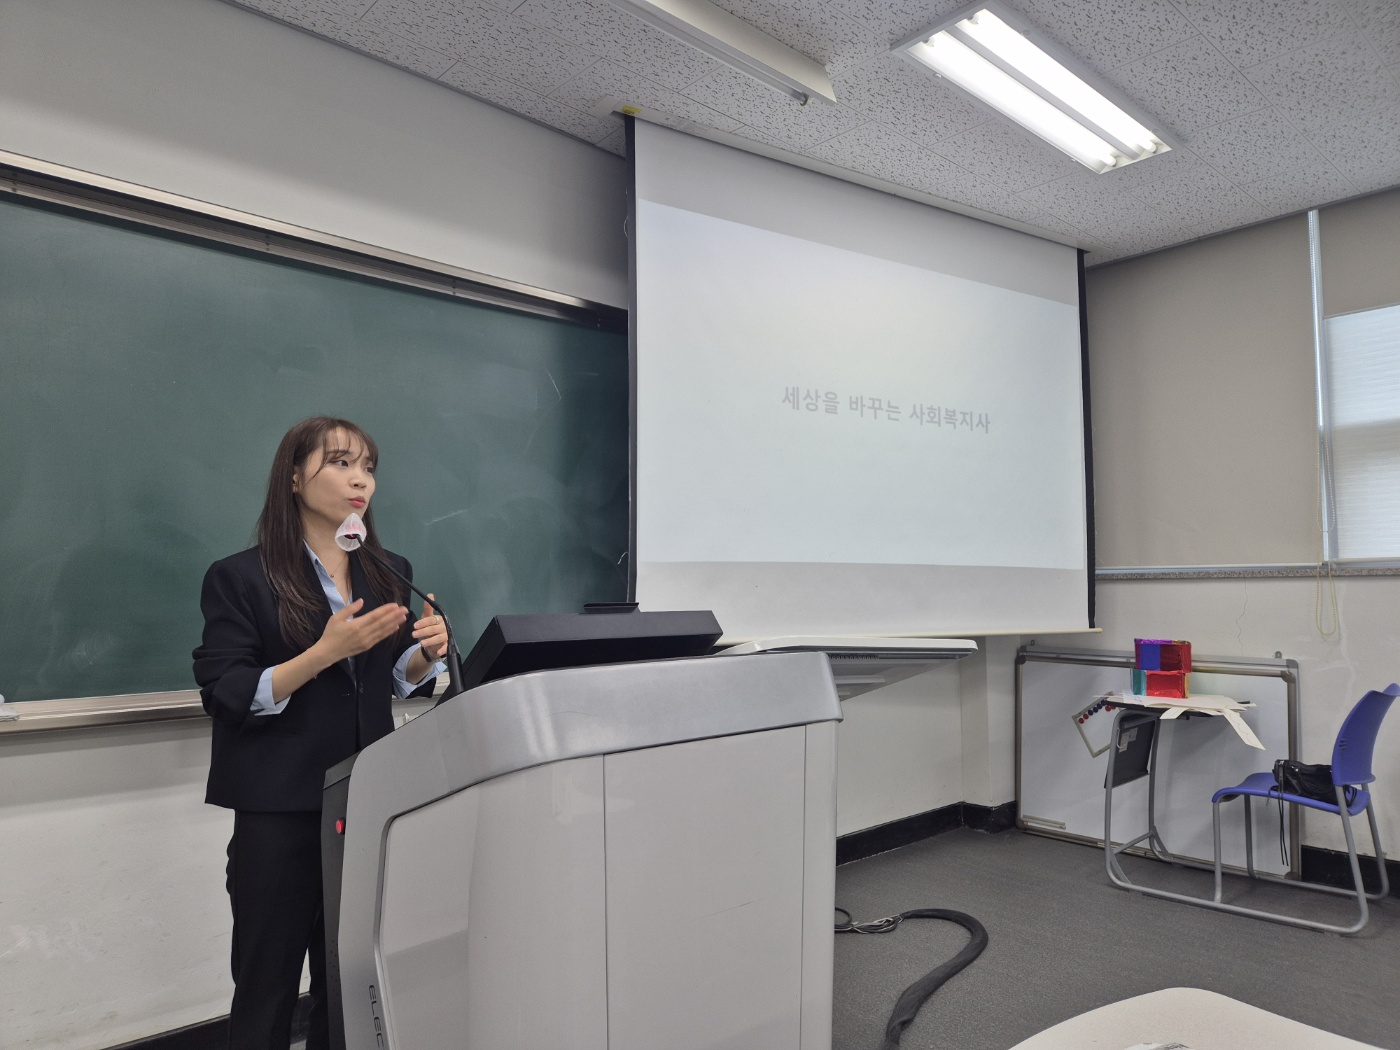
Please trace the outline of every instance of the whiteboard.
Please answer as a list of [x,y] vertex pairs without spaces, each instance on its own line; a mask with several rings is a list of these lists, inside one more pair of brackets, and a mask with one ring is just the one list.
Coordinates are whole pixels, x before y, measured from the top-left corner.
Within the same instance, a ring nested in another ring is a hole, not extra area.
[[[1180,857],[1213,863],[1211,796],[1217,789],[1239,783],[1252,773],[1271,770],[1275,759],[1291,757],[1296,696],[1297,663],[1279,659],[1217,660],[1201,657],[1193,662],[1212,671],[1192,671],[1190,688],[1193,693],[1222,695],[1257,704],[1243,716],[1265,747],[1263,752],[1245,745],[1222,717],[1194,718],[1158,723],[1157,824],[1167,849]],[[1018,826],[1027,830],[1101,845],[1104,831],[1104,785],[1109,753],[1092,757],[1072,717],[1098,696],[1111,691],[1130,692],[1131,654],[1099,651],[1023,649],[1018,659],[1017,720],[1018,786]],[[1289,849],[1290,863],[1281,860],[1278,805],[1254,801],[1255,869],[1281,876],[1294,868],[1296,849]],[[1146,832],[1148,780],[1143,778],[1115,789],[1113,804],[1113,838],[1116,845]],[[1222,805],[1222,851],[1226,866],[1245,867],[1243,804],[1237,800]],[[1295,836],[1285,813],[1284,841],[1291,847]],[[1115,661],[1115,666],[1098,666],[1105,660]]]

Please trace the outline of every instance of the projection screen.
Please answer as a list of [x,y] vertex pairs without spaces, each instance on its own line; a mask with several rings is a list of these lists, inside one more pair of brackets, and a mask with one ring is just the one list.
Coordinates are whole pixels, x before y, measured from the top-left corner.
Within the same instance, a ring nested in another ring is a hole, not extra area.
[[1089,624],[1089,550],[1078,258],[1074,249],[636,120],[633,125],[633,272],[635,597],[646,608],[713,608],[729,640],[801,634],[939,634],[1086,628]]

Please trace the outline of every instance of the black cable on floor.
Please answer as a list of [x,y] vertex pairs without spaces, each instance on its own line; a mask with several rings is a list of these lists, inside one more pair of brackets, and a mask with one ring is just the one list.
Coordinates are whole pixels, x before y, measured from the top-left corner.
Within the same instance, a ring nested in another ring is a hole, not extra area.
[[863,923],[852,922],[849,911],[838,907],[834,910],[846,916],[846,922],[835,924],[835,933],[885,933],[896,929],[902,921],[912,918],[927,918],[953,922],[965,928],[972,935],[969,943],[955,956],[910,985],[899,996],[886,1027],[882,1050],[896,1050],[904,1032],[925,1002],[948,980],[975,960],[988,945],[988,935],[984,926],[975,918],[965,913],[944,909],[917,909]]

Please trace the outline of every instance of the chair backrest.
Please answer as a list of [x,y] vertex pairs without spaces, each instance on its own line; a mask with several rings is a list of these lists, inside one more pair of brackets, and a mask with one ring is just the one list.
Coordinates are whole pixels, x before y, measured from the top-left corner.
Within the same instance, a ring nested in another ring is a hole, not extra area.
[[1375,778],[1372,772],[1373,750],[1380,726],[1392,703],[1400,693],[1400,684],[1393,683],[1384,690],[1367,692],[1355,705],[1343,722],[1334,746],[1332,765],[1332,777],[1334,785],[1350,785],[1372,783]]

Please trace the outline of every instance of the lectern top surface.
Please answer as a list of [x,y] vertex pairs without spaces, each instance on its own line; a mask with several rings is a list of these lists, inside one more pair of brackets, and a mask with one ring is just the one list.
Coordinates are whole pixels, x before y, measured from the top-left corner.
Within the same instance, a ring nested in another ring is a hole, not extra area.
[[722,631],[711,611],[663,611],[645,612],[633,610],[556,614],[501,615],[493,618],[464,661],[462,679],[467,690],[482,683],[540,670],[680,658],[709,654]]

